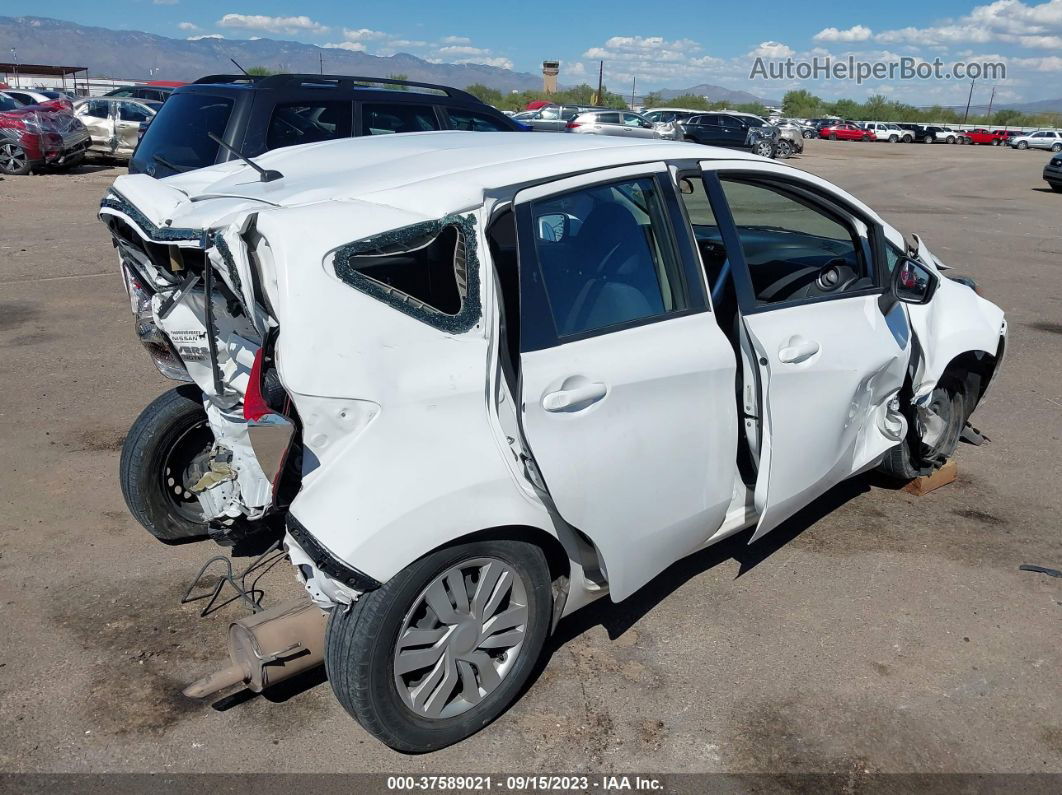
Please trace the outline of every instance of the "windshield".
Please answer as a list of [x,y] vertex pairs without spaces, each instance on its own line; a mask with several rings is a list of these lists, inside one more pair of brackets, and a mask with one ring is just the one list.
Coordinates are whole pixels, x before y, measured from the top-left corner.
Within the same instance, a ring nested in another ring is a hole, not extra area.
[[209,132],[223,138],[233,106],[232,99],[211,94],[189,93],[174,93],[166,103],[160,107],[158,113],[144,135],[135,156],[140,168],[161,177],[170,175],[176,171],[192,170],[214,164],[218,153],[218,145],[208,136]]

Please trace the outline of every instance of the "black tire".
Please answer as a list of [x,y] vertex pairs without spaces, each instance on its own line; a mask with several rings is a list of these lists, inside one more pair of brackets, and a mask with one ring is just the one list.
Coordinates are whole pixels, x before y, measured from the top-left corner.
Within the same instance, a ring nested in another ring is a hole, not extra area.
[[812,130],[804,130],[801,136],[805,139],[811,139],[817,136],[815,134]]
[[1051,147],[1051,151],[1056,152],[1056,153],[1062,151],[1062,143],[1056,143]]
[[794,152],[792,143],[786,139],[780,139],[777,144],[777,149],[774,155],[779,159],[788,159]]
[[906,144],[912,143],[914,140],[913,136],[909,135],[905,135],[902,139],[902,142]]
[[894,134],[889,136],[888,142],[891,143],[896,143],[899,141],[899,137]]
[[831,140],[835,141],[838,139],[836,134],[832,133],[830,134],[829,135],[829,140]]
[[923,144],[931,144],[935,142],[935,137],[932,135],[926,135],[923,139]]
[[956,140],[955,136],[950,135],[946,137],[945,142],[948,144],[953,144],[957,141]]
[[930,398],[930,402],[943,422],[943,428],[934,444],[928,445],[923,442],[916,422],[909,421],[908,433],[902,443],[888,452],[878,467],[879,471],[891,477],[902,480],[908,480],[929,474],[941,467],[954,452],[967,419],[966,412],[965,390],[961,383],[950,379],[942,379]]
[[1016,144],[1015,148],[1021,150],[1025,150],[1029,148],[1027,141],[1021,141]]
[[207,538],[208,530],[198,502],[187,490],[188,482],[187,469],[197,457],[201,458],[214,442],[202,401],[202,392],[191,384],[166,391],[145,407],[130,429],[123,444],[119,469],[120,484],[127,507],[134,518],[158,540],[171,544]]
[[1051,190],[1057,193],[1062,193],[1062,183],[1049,183]]
[[[447,747],[476,733],[501,715],[520,693],[536,667],[551,623],[553,606],[549,568],[543,550],[534,544],[509,540],[487,540],[438,549],[405,568],[378,589],[362,595],[350,609],[334,608],[327,627],[325,657],[326,672],[338,701],[361,726],[392,749],[408,753],[424,753]],[[435,719],[420,716],[407,706],[399,693],[394,674],[394,651],[405,616],[428,583],[461,561],[493,557],[512,567],[522,578],[528,599],[528,615],[525,640],[515,664],[494,690],[474,706],[452,717]]]
[[29,158],[23,148],[19,145],[10,141],[0,141],[0,174],[15,176],[20,176],[29,174],[32,168]]

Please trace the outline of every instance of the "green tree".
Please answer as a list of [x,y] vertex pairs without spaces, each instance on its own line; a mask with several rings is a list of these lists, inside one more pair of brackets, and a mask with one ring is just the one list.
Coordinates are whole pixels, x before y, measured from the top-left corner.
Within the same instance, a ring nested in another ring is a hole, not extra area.
[[253,66],[246,70],[246,73],[251,76],[269,76],[277,73],[268,67],[257,65],[258,66]]
[[786,93],[783,98],[782,108],[784,116],[800,118],[810,118],[820,115],[823,111],[823,100],[806,90],[800,90],[792,90]]
[[652,108],[664,104],[664,97],[658,92],[653,91],[645,95],[643,102],[645,108]]
[[[394,73],[387,75],[388,79],[405,81],[409,79],[408,75],[403,73]],[[394,89],[402,91],[407,91],[408,87],[404,85],[393,86]]]
[[497,107],[501,107],[504,101],[504,96],[500,91],[478,83],[467,86],[465,90],[485,103]]

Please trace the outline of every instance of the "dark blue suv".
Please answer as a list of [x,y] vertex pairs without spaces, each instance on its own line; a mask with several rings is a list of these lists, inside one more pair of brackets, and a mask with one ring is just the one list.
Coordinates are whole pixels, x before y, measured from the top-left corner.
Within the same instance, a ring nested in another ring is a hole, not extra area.
[[527,129],[465,91],[439,85],[387,78],[304,74],[284,74],[261,77],[245,75],[210,75],[173,91],[145,132],[130,162],[129,172],[162,177],[231,160],[236,157],[210,137],[211,132],[245,156],[252,157],[277,148],[353,136],[454,129],[491,132],[515,132]]

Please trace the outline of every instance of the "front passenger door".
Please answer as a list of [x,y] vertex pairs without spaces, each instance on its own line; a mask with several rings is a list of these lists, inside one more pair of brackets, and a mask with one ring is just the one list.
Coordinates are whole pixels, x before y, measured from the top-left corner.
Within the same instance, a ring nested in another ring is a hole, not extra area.
[[575,177],[521,191],[515,199],[518,228],[521,327],[520,338],[521,419],[524,436],[558,514],[591,539],[602,555],[612,599],[626,598],[676,560],[697,549],[721,526],[733,494],[738,421],[734,397],[735,360],[733,351],[708,308],[704,277],[688,235],[675,235],[683,222],[674,187],[662,163],[622,168]]
[[760,405],[761,449],[754,499],[760,518],[754,541],[836,484],[871,465],[900,441],[885,424],[887,406],[903,386],[911,350],[907,316],[903,306],[895,303],[885,314],[878,306],[883,287],[874,263],[876,249],[869,226],[815,186],[765,173],[748,172],[707,179],[733,268],[741,316],[759,367]]

